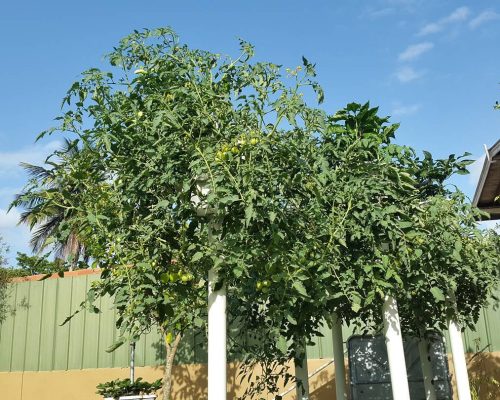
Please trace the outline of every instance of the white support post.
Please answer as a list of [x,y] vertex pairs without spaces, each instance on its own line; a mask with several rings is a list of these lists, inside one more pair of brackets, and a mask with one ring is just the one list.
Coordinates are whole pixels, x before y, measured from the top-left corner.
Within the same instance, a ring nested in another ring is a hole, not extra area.
[[431,360],[429,352],[430,344],[429,340],[423,338],[419,340],[418,345],[422,371],[423,372],[424,384],[426,400],[436,400],[436,394],[434,384],[434,373],[433,373]]
[[336,398],[338,400],[347,400],[347,395],[345,381],[346,374],[345,373],[344,354],[343,347],[342,322],[335,313],[333,316],[333,325],[332,329],[333,339],[333,352],[334,360],[335,376]]
[[217,281],[217,273],[210,269],[208,277],[208,373],[208,400],[226,400],[227,395],[226,348],[226,290],[224,286],[218,291],[213,291],[213,286]]
[[308,376],[307,353],[305,344],[306,343],[302,342],[296,346],[296,352],[294,360],[295,369],[296,385],[296,400],[309,400],[309,387]]
[[467,369],[463,344],[461,331],[460,327],[456,321],[450,319],[448,325],[452,355],[456,381],[458,398],[460,400],[471,400],[469,379]]
[[134,383],[135,381],[135,342],[131,342],[130,345],[130,379],[131,383]]
[[386,343],[390,371],[393,400],[410,400],[409,389],[402,337],[397,304],[396,300],[391,296],[386,296],[383,307],[384,334]]
[[[208,400],[226,400],[227,396],[227,327],[226,304],[226,288],[224,285],[218,290],[214,292],[214,286],[218,280],[217,274],[212,268],[208,274]],[[203,199],[209,194],[210,190],[206,178],[198,177],[196,184],[196,190],[191,197],[191,201],[196,208],[198,216],[212,216],[214,210],[209,207]],[[209,242],[214,242],[213,231],[215,225],[211,217],[208,226],[208,238]]]

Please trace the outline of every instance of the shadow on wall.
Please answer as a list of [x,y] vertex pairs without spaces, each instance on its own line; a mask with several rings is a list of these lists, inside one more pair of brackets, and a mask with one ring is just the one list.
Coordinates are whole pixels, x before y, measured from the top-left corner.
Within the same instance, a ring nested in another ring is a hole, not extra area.
[[335,389],[335,378],[332,379],[332,375],[326,371],[322,371],[316,376],[316,380],[314,382],[311,386],[310,395],[311,400],[336,400]]
[[[172,389],[175,400],[190,400],[197,399],[201,400],[207,398],[207,392],[208,372],[206,364],[184,364],[173,366],[173,384]],[[228,391],[228,399],[236,399],[239,394],[241,394],[242,388],[238,381],[238,365],[229,365],[227,373]]]
[[467,366],[469,371],[472,400],[497,400],[500,396],[500,352],[493,353],[487,352],[488,348],[480,350],[468,358]]

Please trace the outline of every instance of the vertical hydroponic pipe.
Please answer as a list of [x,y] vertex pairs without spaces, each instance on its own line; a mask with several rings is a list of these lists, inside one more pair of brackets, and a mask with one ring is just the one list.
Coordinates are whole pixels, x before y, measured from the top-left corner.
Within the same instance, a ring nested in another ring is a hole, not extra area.
[[410,400],[409,389],[402,336],[398,311],[396,300],[391,296],[386,296],[383,307],[384,334],[386,343],[391,379],[391,383],[393,396],[393,400]]

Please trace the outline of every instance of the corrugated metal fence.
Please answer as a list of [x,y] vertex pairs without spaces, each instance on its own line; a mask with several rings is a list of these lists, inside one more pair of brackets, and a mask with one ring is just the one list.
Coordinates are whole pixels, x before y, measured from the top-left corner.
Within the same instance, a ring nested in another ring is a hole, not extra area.
[[[115,311],[109,298],[100,299],[97,305],[102,311],[99,315],[85,311],[78,314],[66,325],[60,326],[67,316],[78,309],[85,297],[92,280],[99,279],[97,274],[39,281],[30,281],[11,284],[10,303],[12,312],[0,328],[0,371],[42,371],[113,367],[127,367],[129,360],[129,349],[125,344],[111,354],[104,351],[115,342],[118,333],[115,327]],[[478,323],[476,332],[466,332],[464,336],[466,349],[471,352],[475,351],[477,339],[481,348],[490,345],[489,351],[500,351],[500,310],[489,309],[484,311]],[[136,346],[136,366],[161,365],[164,359],[164,349],[161,336],[155,330],[142,337]],[[189,335],[183,339],[183,345],[179,352],[180,363],[206,363],[206,339],[202,333]],[[317,338],[315,346],[308,347],[308,357],[313,359],[334,357],[330,330],[326,326],[322,332],[324,337]],[[344,327],[344,340],[352,334],[351,329]]]

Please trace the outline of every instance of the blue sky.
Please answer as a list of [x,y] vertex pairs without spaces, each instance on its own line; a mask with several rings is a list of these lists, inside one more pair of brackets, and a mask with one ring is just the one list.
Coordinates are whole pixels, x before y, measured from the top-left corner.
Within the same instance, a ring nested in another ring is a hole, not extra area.
[[29,233],[25,227],[16,227],[19,210],[4,213],[14,194],[23,187],[27,177],[18,165],[22,161],[39,163],[58,145],[56,136],[34,144],[37,133],[53,125],[63,95],[82,70],[92,67],[104,67],[103,57],[120,38],[136,29],[171,25],[189,46],[237,56],[239,36],[255,45],[257,59],[270,61],[292,68],[300,64],[302,55],[317,64],[318,79],[326,91],[325,109],[332,112],[351,101],[369,101],[401,125],[397,141],[440,156],[468,151],[479,161],[472,166],[472,175],[453,181],[472,197],[480,167],[484,144],[491,146],[500,136],[500,112],[492,109],[495,100],[500,100],[500,1],[402,0],[299,1],[289,0],[222,1],[186,0],[177,2],[152,0],[145,2],[121,0],[73,2],[48,0],[44,1],[3,2],[0,17],[0,58],[3,62],[0,79],[0,233],[11,247],[11,261],[17,251],[28,251]]

